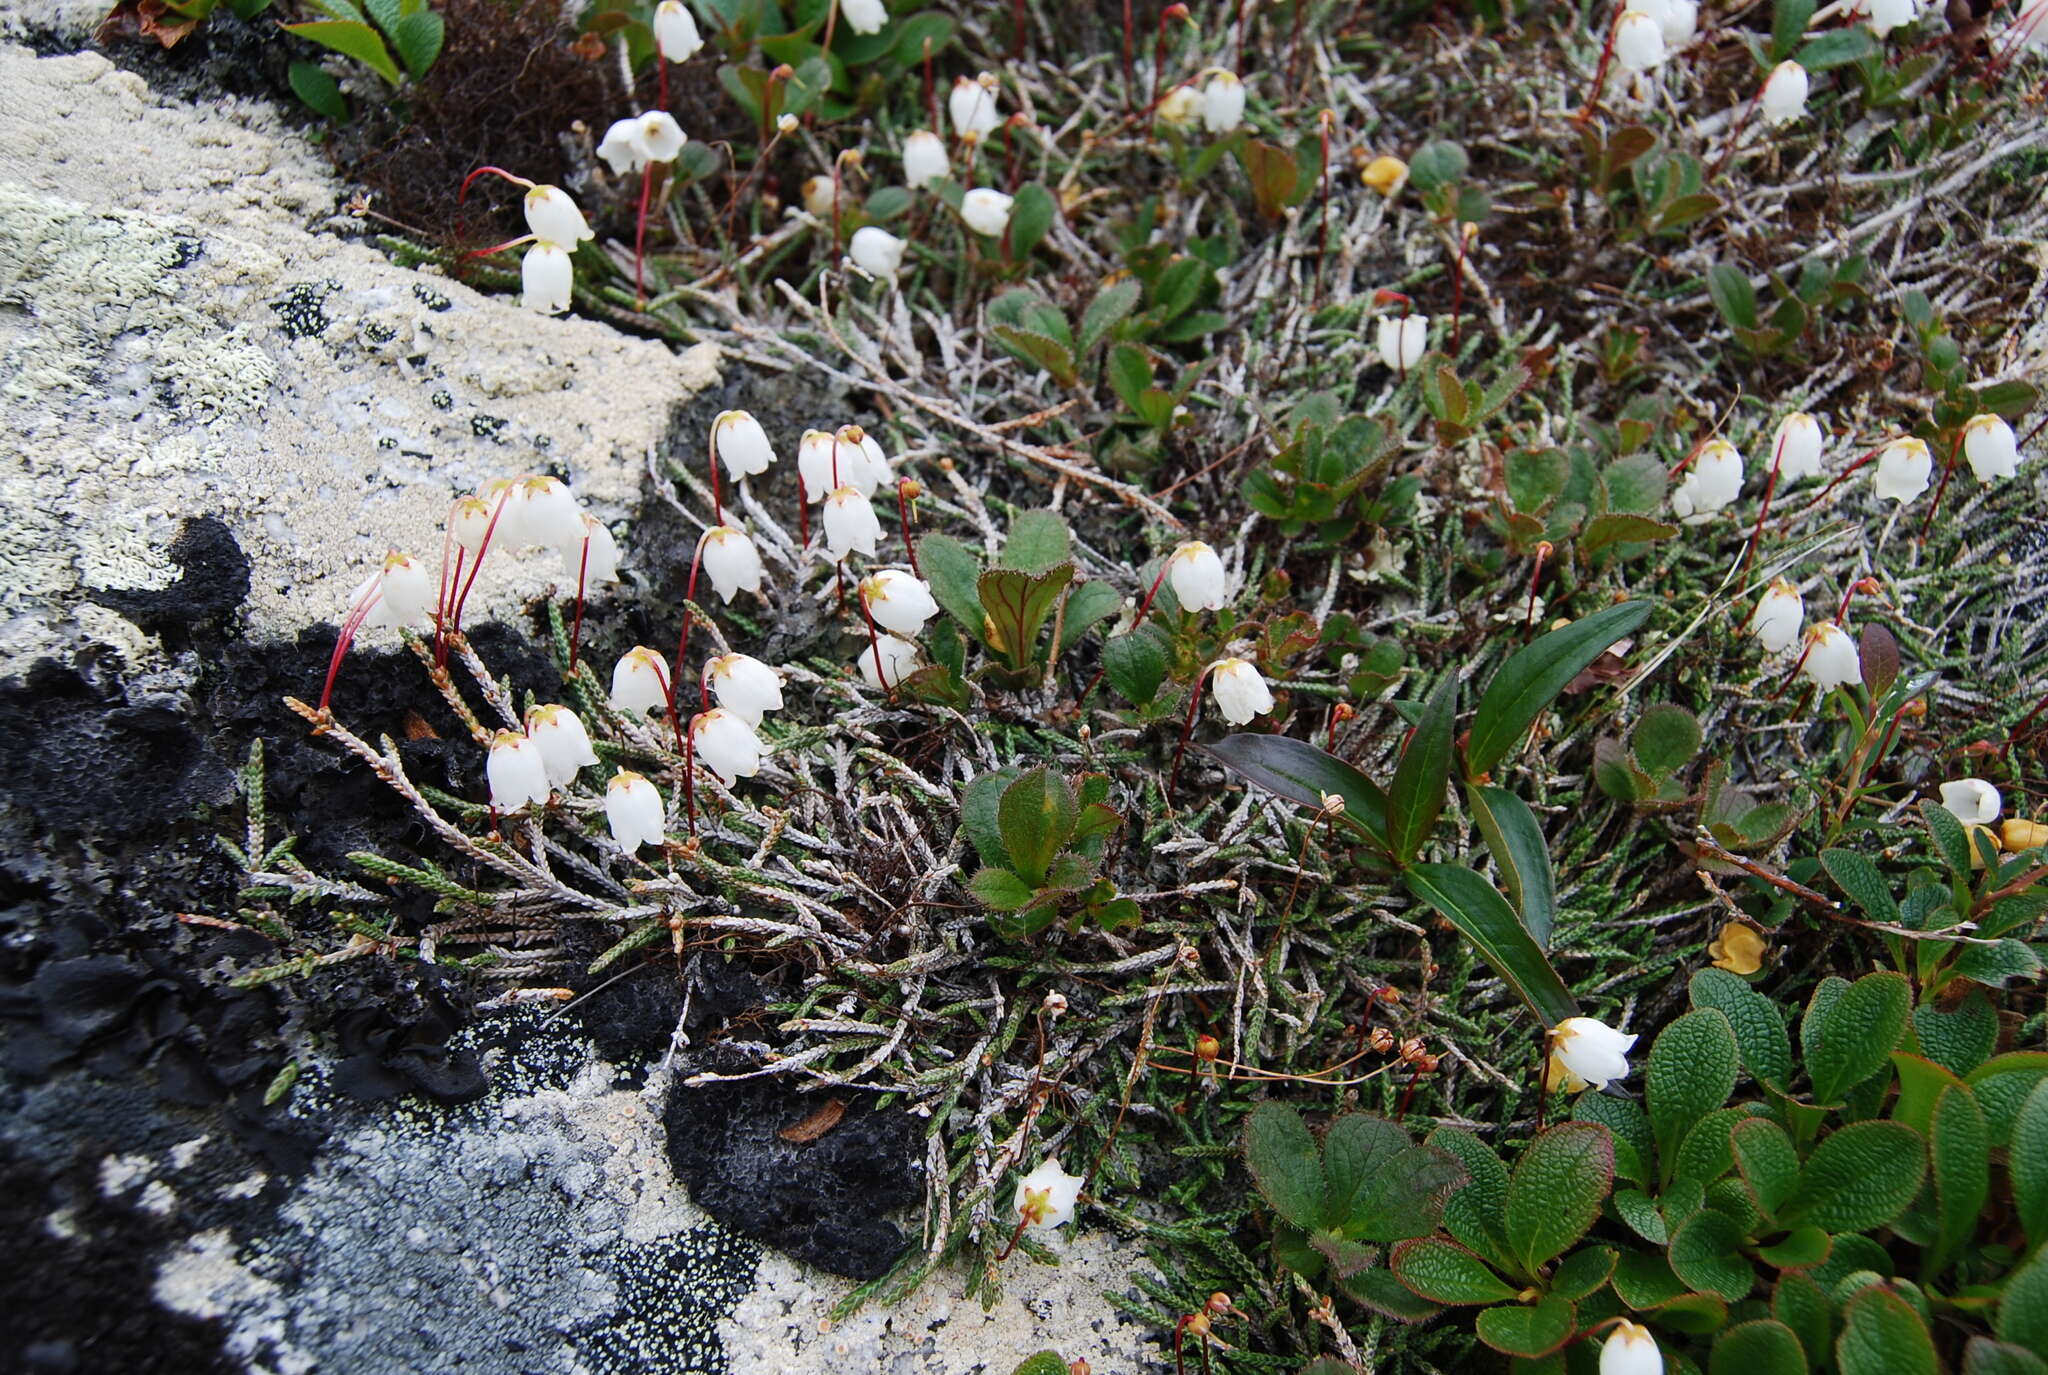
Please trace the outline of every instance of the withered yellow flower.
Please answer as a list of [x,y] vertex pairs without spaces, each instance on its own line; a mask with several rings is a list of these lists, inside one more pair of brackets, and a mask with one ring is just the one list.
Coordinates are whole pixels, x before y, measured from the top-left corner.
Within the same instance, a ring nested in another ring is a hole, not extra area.
[[1713,966],[1741,976],[1753,975],[1761,968],[1767,945],[1762,935],[1745,923],[1731,920],[1721,928],[1716,938],[1707,947]]

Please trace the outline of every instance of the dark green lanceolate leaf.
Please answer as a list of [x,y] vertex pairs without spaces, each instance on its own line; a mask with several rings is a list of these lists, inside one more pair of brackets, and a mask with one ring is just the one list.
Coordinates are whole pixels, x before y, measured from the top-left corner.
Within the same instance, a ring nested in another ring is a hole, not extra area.
[[1890,970],[1867,975],[1845,988],[1834,987],[1840,980],[1827,981],[1817,990],[1800,1029],[1815,1105],[1838,1105],[1849,1090],[1880,1070],[1904,1032],[1911,1000],[1910,987],[1903,976]]
[[1675,1171],[1678,1147],[1695,1122],[1724,1103],[1734,1088],[1738,1059],[1735,1040],[1727,1018],[1715,1009],[1688,1012],[1667,1025],[1654,1042],[1645,1073],[1645,1103],[1658,1144],[1661,1173],[1667,1181]]
[[1516,991],[1548,1027],[1578,1013],[1575,1000],[1505,897],[1480,874],[1461,866],[1442,864],[1416,864],[1402,874],[1409,892],[1443,915]]
[[1533,1138],[1511,1172],[1506,1198],[1503,1231],[1512,1254],[1526,1273],[1533,1273],[1569,1248],[1590,1228],[1613,1184],[1613,1145],[1606,1129],[1594,1123],[1568,1122],[1555,1126]]
[[1737,1123],[1730,1131],[1731,1151],[1735,1165],[1761,1211],[1771,1217],[1797,1193],[1801,1168],[1796,1149],[1782,1127],[1768,1119],[1752,1117]]
[[1058,215],[1057,201],[1046,187],[1035,181],[1017,188],[1005,241],[1010,261],[1021,261],[1028,257],[1044,238]]
[[392,44],[413,80],[423,79],[441,52],[445,37],[445,24],[441,14],[422,9],[403,15],[393,24],[385,26]]
[[1670,1242],[1669,1259],[1673,1271],[1692,1288],[1721,1297],[1729,1303],[1738,1302],[1748,1294],[1756,1279],[1752,1265],[1740,1249],[1745,1239],[1742,1225],[1725,1214],[1705,1207],[1678,1225]]
[[1467,738],[1465,755],[1468,778],[1488,774],[1517,746],[1540,713],[1548,708],[1565,686],[1614,643],[1639,628],[1653,609],[1648,601],[1635,601],[1609,607],[1541,636],[1511,656],[1493,678],[1481,698]]
[[1923,802],[1920,809],[1935,847],[1954,878],[1967,882],[1970,874],[1970,844],[1967,831],[1953,813],[1933,802]]
[[365,64],[394,86],[400,84],[403,78],[382,37],[369,24],[350,20],[324,20],[282,26],[289,32],[319,44]]
[[1870,32],[1862,26],[1827,30],[1807,40],[1797,51],[1795,58],[1809,73],[1816,73],[1859,62],[1881,53],[1882,49]]
[[287,78],[294,92],[314,112],[332,121],[345,121],[348,117],[348,106],[337,81],[316,63],[295,60],[288,67]]
[[1021,673],[1031,669],[1039,633],[1058,605],[1075,573],[1072,563],[1062,563],[1046,571],[1034,573],[998,568],[981,573],[976,589],[986,617],[980,630],[990,649],[1005,657],[1012,669]]
[[1443,809],[1451,768],[1458,682],[1452,673],[1431,694],[1387,792],[1387,835],[1397,863],[1413,862]]
[[1286,737],[1260,734],[1235,734],[1205,748],[1205,752],[1242,777],[1282,797],[1319,811],[1329,793],[1343,798],[1346,806],[1338,818],[1383,849],[1387,848],[1386,794],[1357,768],[1307,742]]
[[1254,1110],[1246,1122],[1244,1144],[1247,1165],[1262,1196],[1284,1220],[1307,1231],[1322,1227],[1327,1193],[1319,1147],[1301,1116],[1291,1108],[1267,1101]]
[[1049,510],[1033,510],[1020,513],[1013,519],[999,562],[1000,566],[1034,574],[1046,573],[1070,558],[1071,537],[1066,523],[1057,512]]
[[2021,1104],[2012,1122],[2009,1156],[2014,1206],[2030,1243],[2039,1247],[2048,1237],[2048,1078],[2037,1083]]
[[1775,0],[1772,13],[1771,41],[1767,53],[1767,66],[1773,67],[1790,56],[1800,43],[1816,8],[1817,0]]
[[1729,1019],[1743,1067],[1761,1085],[1783,1093],[1792,1073],[1792,1058],[1788,1032],[1775,1004],[1734,974],[1711,968],[1694,972],[1688,986],[1690,1001],[1695,1009],[1713,1008]]
[[1729,1328],[1717,1337],[1709,1360],[1708,1375],[1805,1375],[1807,1365],[1801,1343],[1793,1330],[1775,1319],[1759,1319]]
[[1427,1237],[1402,1242],[1392,1253],[1389,1264],[1400,1282],[1419,1295],[1436,1303],[1453,1305],[1498,1303],[1514,1299],[1518,1291],[1495,1275],[1482,1258],[1470,1250],[1445,1238]]
[[961,807],[962,824],[983,865],[1010,869],[1013,863],[1003,841],[1000,819],[1001,800],[1005,790],[1021,771],[1015,765],[977,775],[962,792]]
[[1753,331],[1758,328],[1757,300],[1755,289],[1740,268],[1730,264],[1722,263],[1711,266],[1707,273],[1707,285],[1711,299],[1724,321],[1734,328]]
[[2038,1249],[2027,1263],[2015,1270],[2008,1279],[1997,1310],[1994,1332],[2000,1341],[2015,1343],[2048,1360],[2048,1249]]
[[1844,1306],[1842,1331],[1835,1344],[1836,1363],[1841,1375],[1936,1375],[1940,1367],[1929,1331],[1911,1305],[1887,1285],[1872,1285],[1858,1293]]
[[1548,948],[1556,907],[1555,877],[1546,842],[1532,812],[1520,798],[1498,787],[1472,785],[1467,788],[1468,804],[1503,881],[1507,893],[1528,932],[1542,950]]
[[1122,594],[1111,584],[1098,580],[1092,580],[1081,585],[1072,592],[1060,619],[1060,635],[1059,652],[1064,653],[1076,646],[1096,624],[1116,615],[1122,604]]
[[1781,1222],[1809,1222],[1835,1234],[1869,1231],[1894,1219],[1910,1204],[1920,1188],[1925,1174],[1925,1152],[1920,1136],[1901,1122],[1871,1121],[1847,1125],[1822,1140],[1805,1163],[1797,1196],[1783,1210]]
[[1477,1315],[1475,1326],[1479,1339],[1497,1351],[1526,1358],[1540,1357],[1558,1349],[1572,1336],[1575,1329],[1575,1308],[1571,1302],[1553,1297],[1545,1297],[1532,1306],[1501,1306],[1486,1308]]
[[1029,882],[1043,883],[1054,860],[1074,833],[1079,811],[1078,802],[1068,782],[1048,768],[1040,767],[1026,771],[1002,791],[997,814],[1003,843],[1017,873]]
[[961,541],[943,534],[925,534],[918,541],[920,566],[931,587],[934,598],[978,643],[982,639],[984,615],[977,591],[977,581],[981,572],[979,560]]
[[1927,1141],[1936,1205],[1937,1232],[1935,1242],[1923,1255],[1922,1280],[1935,1278],[1960,1255],[1973,1234],[1989,1193],[1990,1150],[1988,1129],[1982,1112],[1966,1085],[1947,1088],[1937,1100]]

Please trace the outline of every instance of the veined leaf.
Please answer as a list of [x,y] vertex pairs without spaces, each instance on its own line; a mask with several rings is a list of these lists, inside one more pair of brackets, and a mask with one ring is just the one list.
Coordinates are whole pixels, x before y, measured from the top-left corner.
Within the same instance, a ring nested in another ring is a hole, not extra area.
[[1540,948],[1548,949],[1556,908],[1555,877],[1547,845],[1532,811],[1519,797],[1498,787],[1472,785],[1467,788],[1468,804],[1523,925]]
[[1387,794],[1387,833],[1396,861],[1405,864],[1416,858],[1442,810],[1451,769],[1458,683],[1455,674],[1448,674],[1428,700],[1420,720],[1399,763]]
[[382,38],[369,24],[347,20],[322,20],[283,26],[287,31],[364,63],[395,87],[404,79]]
[[1320,811],[1325,795],[1333,794],[1344,799],[1345,809],[1336,819],[1344,821],[1383,850],[1388,849],[1386,794],[1357,768],[1309,743],[1287,737],[1260,734],[1234,734],[1205,748],[1205,752],[1249,781],[1291,801]]
[[1413,865],[1402,876],[1410,892],[1443,915],[1515,989],[1548,1027],[1578,1013],[1575,1000],[1505,897],[1478,873],[1462,866],[1434,863]]
[[1467,776],[1475,780],[1488,773],[1517,746],[1540,713],[1548,708],[1565,686],[1613,644],[1639,627],[1653,610],[1648,601],[1633,601],[1609,607],[1539,637],[1509,658],[1486,687],[1473,720],[1465,748]]

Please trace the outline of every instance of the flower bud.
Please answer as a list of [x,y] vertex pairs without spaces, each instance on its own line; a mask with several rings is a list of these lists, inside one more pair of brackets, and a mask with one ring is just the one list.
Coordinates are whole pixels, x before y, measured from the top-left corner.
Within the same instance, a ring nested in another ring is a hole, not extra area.
[[1856,644],[1838,624],[1830,621],[1815,624],[1806,631],[1807,644],[1800,671],[1823,693],[1847,684],[1859,684],[1863,681]]
[[584,537],[564,544],[557,548],[569,576],[576,577],[586,587],[619,581],[620,552],[616,540],[606,525],[587,513],[580,516],[584,530]]
[[606,813],[612,838],[631,855],[643,845],[662,846],[665,841],[665,811],[659,791],[642,775],[621,768],[607,786]]
[[878,227],[870,225],[857,229],[850,240],[848,256],[856,266],[872,277],[893,280],[900,270],[907,247],[906,241]]
[[523,308],[550,315],[565,313],[571,307],[573,288],[573,268],[569,254],[554,243],[538,240],[528,247],[521,260],[521,303]]
[[869,577],[861,584],[860,593],[870,616],[878,626],[905,637],[915,637],[939,610],[927,582],[908,573],[886,568]]
[[493,738],[488,752],[486,772],[492,806],[502,812],[513,812],[529,802],[544,807],[550,795],[550,787],[542,754],[536,742],[514,731],[500,730]]
[[1806,412],[1792,412],[1781,421],[1774,435],[1773,452],[1780,481],[1788,483],[1821,476],[1823,472],[1821,461],[1825,445],[1825,436],[1817,420]]
[[1601,1346],[1598,1375],[1663,1375],[1665,1365],[1662,1353],[1648,1329],[1627,1319],[1619,1319]]
[[983,137],[997,129],[1002,121],[998,103],[996,79],[990,73],[982,73],[978,79],[958,77],[948,97],[948,111],[956,138]]
[[611,682],[610,701],[613,708],[626,715],[638,715],[668,706],[668,668],[666,662],[658,652],[646,646],[636,646],[621,657],[615,666]]
[[1657,19],[1639,10],[1631,9],[1624,12],[1617,23],[1613,36],[1613,55],[1624,70],[1631,73],[1643,73],[1662,65],[1667,59],[1667,46]]
[[1228,603],[1226,592],[1227,578],[1222,560],[1210,546],[1200,541],[1188,541],[1177,547],[1168,560],[1168,580],[1183,611],[1222,610]]
[[1377,323],[1377,350],[1381,360],[1389,369],[1405,373],[1418,365],[1426,353],[1428,340],[1428,320],[1426,316],[1412,314],[1405,317],[1382,316]]
[[762,744],[752,727],[737,714],[717,707],[694,716],[690,726],[690,737],[695,755],[725,786],[732,787],[740,777],[753,777],[759,772],[763,751]]
[[1080,1177],[1067,1175],[1056,1159],[1049,1159],[1019,1181],[1013,1203],[1015,1214],[1030,1230],[1048,1230],[1059,1227],[1073,1218],[1082,1181]]
[[935,181],[950,176],[950,166],[944,142],[937,135],[927,130],[915,130],[904,139],[902,154],[905,182],[912,189],[923,189]]
[[1627,1054],[1639,1037],[1620,1032],[1593,1018],[1580,1016],[1563,1019],[1551,1032],[1551,1057],[1569,1077],[1597,1088],[1605,1088],[1610,1081],[1625,1077],[1629,1072]]
[[559,188],[551,185],[536,185],[526,192],[523,203],[524,214],[529,230],[535,238],[545,242],[571,248],[580,241],[594,238],[594,234],[574,200]]
[[1700,449],[1684,478],[1671,495],[1672,510],[1685,524],[1701,524],[1735,501],[1740,493],[1744,472],[1743,458],[1739,451],[1724,439],[1708,440]]
[[1974,474],[1982,484],[2016,476],[2019,457],[2016,436],[2010,425],[1997,414],[1985,413],[1972,417],[1963,427],[1963,450]]
[[1903,437],[1886,445],[1879,455],[1873,489],[1877,496],[1904,505],[1923,493],[1929,484],[1933,465],[1932,455],[1924,441],[1914,437]]
[[775,455],[764,429],[756,418],[745,410],[726,410],[717,416],[712,425],[713,445],[730,478],[737,480],[766,472],[774,463]]
[[1803,602],[1797,588],[1787,581],[1780,579],[1773,582],[1760,600],[1750,623],[1750,632],[1770,655],[1787,654],[1798,642],[1800,629],[1803,622]]
[[766,711],[781,710],[784,704],[780,675],[772,668],[758,659],[740,653],[729,653],[710,660],[706,666],[705,675],[709,688],[719,705],[753,726],[758,728]]
[[1759,100],[1760,109],[1767,123],[1773,126],[1780,126],[1794,122],[1804,116],[1810,89],[1810,79],[1805,68],[1795,60],[1787,59],[1773,69],[1762,88]]
[[703,40],[693,15],[680,0],[662,0],[655,8],[652,28],[661,59],[678,64],[687,61],[703,47]]
[[828,177],[814,176],[804,180],[800,187],[800,196],[805,210],[815,218],[830,221],[834,216],[835,193],[833,180]]
[[700,543],[702,567],[723,602],[729,604],[738,591],[761,592],[764,571],[759,552],[750,538],[736,527],[721,525],[707,530]]
[[965,192],[960,209],[961,218],[972,231],[993,238],[1000,237],[1008,227],[1014,198],[1006,193],[985,187],[978,187]]
[[402,552],[393,550],[388,552],[379,569],[356,588],[349,598],[349,607],[367,606],[361,623],[364,628],[394,628],[415,626],[431,619],[437,600],[437,590],[423,563]]
[[1267,684],[1254,665],[1241,658],[1230,657],[1214,662],[1209,671],[1211,694],[1222,715],[1231,725],[1243,725],[1272,709],[1275,703]]
[[[879,634],[872,644],[862,650],[855,662],[862,679],[871,687],[886,690],[898,686],[904,677],[917,670],[917,645],[891,634]],[[879,672],[876,661],[878,654],[881,662]]]
[[567,708],[559,705],[542,705],[531,708],[526,715],[526,733],[539,749],[548,783],[554,788],[565,788],[573,783],[580,768],[598,763],[586,730],[579,718]]

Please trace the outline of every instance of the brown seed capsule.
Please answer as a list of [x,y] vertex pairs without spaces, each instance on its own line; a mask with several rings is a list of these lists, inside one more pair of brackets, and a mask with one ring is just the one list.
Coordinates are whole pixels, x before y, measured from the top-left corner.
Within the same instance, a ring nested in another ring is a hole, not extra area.
[[1197,1038],[1194,1047],[1194,1054],[1197,1060],[1207,1063],[1212,1063],[1219,1057],[1221,1049],[1220,1041],[1215,1036],[1204,1034]]
[[1396,1042],[1392,1032],[1383,1027],[1372,1029],[1369,1040],[1371,1047],[1375,1052],[1382,1054],[1390,1053],[1395,1047]]
[[1419,1038],[1409,1037],[1402,1040],[1400,1044],[1400,1057],[1403,1061],[1412,1063],[1420,1058],[1425,1052],[1423,1043]]
[[1424,1053],[1416,1057],[1414,1065],[1417,1072],[1425,1074],[1435,1072],[1440,1062],[1440,1057],[1433,1053]]

